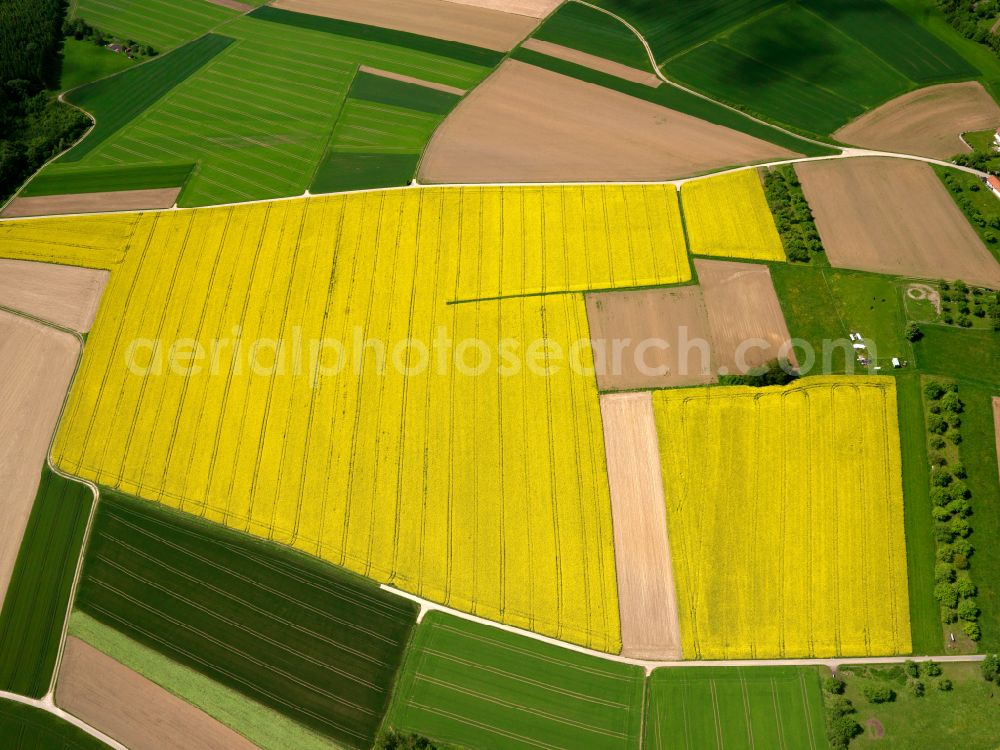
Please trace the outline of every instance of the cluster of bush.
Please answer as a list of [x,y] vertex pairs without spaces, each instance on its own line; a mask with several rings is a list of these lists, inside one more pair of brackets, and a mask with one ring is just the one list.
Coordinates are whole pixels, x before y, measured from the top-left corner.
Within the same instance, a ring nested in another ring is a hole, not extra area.
[[6,0],[0,4],[0,202],[6,199],[39,167],[82,135],[89,125],[89,119],[81,112],[58,101],[49,91],[58,85],[60,66],[61,29],[66,9],[65,0]]
[[445,750],[445,746],[439,745],[427,738],[416,734],[403,734],[393,729],[380,733],[373,750]]
[[818,232],[816,228],[812,211],[805,197],[793,167],[785,166],[767,170],[765,176],[765,194],[770,208],[775,218],[776,225],[788,258],[793,261],[808,262],[814,254],[823,253],[824,249]]
[[151,45],[140,43],[130,39],[124,39],[109,35],[91,26],[81,18],[66,19],[62,27],[62,33],[67,38],[72,37],[78,41],[85,40],[91,41],[98,46],[106,46],[110,44],[118,44],[123,48],[123,52],[132,58],[152,57],[159,54]]
[[996,0],[938,0],[937,3],[953,27],[966,38],[989,47],[996,53],[1000,55],[1000,35],[991,31],[994,22],[1000,14],[1000,3]]
[[978,620],[980,612],[975,600],[976,588],[968,576],[969,561],[974,548],[968,539],[973,530],[968,518],[972,515],[971,491],[965,482],[967,476],[965,467],[960,463],[949,464],[947,457],[941,452],[950,444],[956,446],[962,442],[960,428],[964,405],[959,396],[957,384],[944,385],[934,380],[925,384],[924,393],[927,404],[928,443],[931,449],[931,490],[932,512],[936,523],[935,536],[937,543],[934,594],[941,608],[943,623],[950,624],[962,621],[962,630],[974,641],[982,636]]
[[742,375],[725,375],[720,377],[719,381],[721,385],[745,385],[755,387],[782,386],[787,385],[797,379],[799,375],[794,367],[787,359],[775,359],[761,366],[752,368]]
[[846,685],[844,681],[834,677],[830,677],[823,681],[823,689],[825,693],[827,736],[833,750],[843,750],[847,748],[853,738],[861,734],[863,729],[853,716],[858,712],[852,702],[843,695]]
[[943,322],[968,328],[972,326],[972,317],[991,320],[994,330],[1000,331],[1000,292],[978,287],[971,287],[959,280],[952,283],[942,281],[938,284],[942,306],[941,312]]

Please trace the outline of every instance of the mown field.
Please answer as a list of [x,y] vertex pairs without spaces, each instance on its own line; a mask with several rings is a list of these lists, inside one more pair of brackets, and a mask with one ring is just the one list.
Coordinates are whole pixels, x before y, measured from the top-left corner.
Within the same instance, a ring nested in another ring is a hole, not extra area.
[[[620,649],[610,510],[599,408],[588,348],[572,347],[588,335],[583,297],[549,292],[677,283],[691,279],[674,190],[667,185],[407,190],[143,215],[105,296],[54,453],[60,465],[105,485],[296,547],[360,573],[471,612],[607,651]],[[194,338],[205,348],[232,336],[237,325],[246,348],[196,372],[142,371],[150,352],[136,352],[140,375],[131,373],[125,356],[132,340]],[[298,335],[303,359],[276,370],[253,368],[245,358],[254,340],[285,340],[287,348]],[[529,367],[529,343],[545,337],[563,352],[550,373]],[[520,367],[501,369],[503,340]],[[317,350],[311,362],[311,340],[341,343]],[[385,342],[385,350],[359,347],[368,338]],[[399,348],[409,338],[427,346],[426,359],[418,346]],[[454,342],[481,339],[473,349]]]
[[73,581],[93,500],[91,490],[84,485],[64,479],[45,467],[0,616],[0,689],[39,699],[48,692],[60,645]]
[[116,34],[150,45],[162,52],[199,37],[226,21],[239,15],[238,11],[203,0],[76,0],[73,14],[106,33]]
[[633,748],[639,745],[643,706],[644,674],[641,668],[602,660],[432,611],[418,628],[399,679],[386,725],[406,733],[412,732],[464,747],[493,748]]
[[688,240],[692,254],[761,260],[782,261],[786,259],[783,246],[765,197],[760,177],[754,168],[685,183],[680,192]]
[[5,750],[36,750],[41,747],[47,750],[105,750],[107,746],[71,724],[56,717],[44,710],[6,700],[0,700],[0,734]]
[[650,750],[698,750],[709,747],[742,748],[793,748],[805,750],[825,750],[829,747],[825,735],[824,708],[818,669],[794,667],[700,668],[657,669],[649,679],[644,746]]
[[897,654],[911,651],[900,455],[895,384],[891,378],[814,377],[783,388],[734,387],[666,390],[654,394],[685,657],[705,659]]
[[124,497],[103,496],[88,549],[76,603],[78,610],[140,643],[348,747],[369,748],[384,711],[416,613],[415,605],[384,593],[371,583],[281,548],[260,544],[227,530]]
[[[214,31],[146,63],[74,91],[69,99],[95,115],[99,125],[74,148],[44,172],[40,178],[86,179],[81,173],[123,168],[148,168],[151,184],[167,165],[198,163],[179,199],[180,206],[194,206],[303,194],[320,170],[318,190],[408,183],[427,138],[442,118],[439,91],[392,102],[374,101],[370,90],[362,96],[349,95],[359,64],[469,90],[484,77],[500,56],[487,50],[315,17],[264,8],[214,27]],[[338,174],[319,167],[330,152],[365,155],[358,179],[337,182]],[[431,113],[423,103],[432,99],[438,104]],[[153,187],[135,178],[133,187]],[[398,154],[408,156],[400,169]]]
[[[793,3],[776,0],[700,0],[672,6],[667,10],[653,1],[600,0],[599,4],[632,22],[646,37],[666,74],[713,97],[804,132],[826,135],[868,109],[913,88],[932,83],[978,77],[979,71],[947,44],[888,3],[878,0],[861,5],[822,0]],[[622,43],[617,36],[586,33],[586,24],[574,17],[583,13],[575,10],[566,12],[561,24],[561,37],[569,39],[576,28],[577,46],[593,54],[622,57]]]

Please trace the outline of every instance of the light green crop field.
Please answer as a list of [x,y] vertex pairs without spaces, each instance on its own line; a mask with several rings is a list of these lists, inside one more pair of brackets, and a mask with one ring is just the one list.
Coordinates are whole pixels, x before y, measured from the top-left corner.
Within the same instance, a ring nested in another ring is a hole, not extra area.
[[74,14],[99,30],[127,37],[136,41],[152,45],[161,52],[198,37],[227,20],[238,15],[238,11],[203,0],[77,0]]
[[817,668],[781,667],[724,668],[707,667],[658,669],[650,677],[644,748],[648,750],[700,750],[704,748],[724,748],[735,750],[758,748],[795,748],[799,750],[825,750],[829,747],[825,735],[823,700]]
[[[179,200],[179,206],[194,206],[301,195],[311,183],[333,137],[338,151],[419,154],[441,116],[403,107],[346,98],[359,64],[469,90],[490,72],[488,67],[383,41],[373,41],[249,17],[239,17],[215,30],[219,37],[235,40],[145,108],[94,146],[81,142],[82,158],[70,151],[66,158],[42,171],[45,176],[63,171],[197,162]],[[140,67],[167,66],[177,51]],[[113,78],[104,84],[114,95]]]
[[589,748],[635,748],[639,743],[645,673],[640,668],[599,659],[432,611],[417,628],[398,681],[385,726],[407,733],[414,732],[439,741],[472,748]]

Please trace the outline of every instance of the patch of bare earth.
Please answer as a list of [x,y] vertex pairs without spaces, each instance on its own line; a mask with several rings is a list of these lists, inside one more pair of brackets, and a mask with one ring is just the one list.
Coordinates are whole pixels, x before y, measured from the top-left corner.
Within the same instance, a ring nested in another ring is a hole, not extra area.
[[448,0],[453,3],[472,6],[509,13],[527,16],[540,19],[546,17],[560,5],[563,0]]
[[0,259],[0,305],[7,307],[82,333],[89,331],[93,323],[101,297],[110,274],[104,271],[36,262]]
[[994,397],[992,401],[996,436],[996,443],[998,462],[998,473],[1000,473],[1000,397]]
[[79,343],[73,336],[0,310],[0,530],[0,603],[5,596],[27,522],[32,508],[51,439],[76,365]]
[[907,93],[863,115],[834,133],[834,137],[841,142],[879,150],[920,155],[933,158],[948,159],[958,153],[972,151],[959,136],[965,132],[995,128],[1000,124],[1000,108],[979,82],[965,82],[931,86]]
[[181,188],[158,189],[86,193],[16,198],[6,207],[0,215],[5,218],[103,212],[170,208],[175,204]]
[[416,85],[449,93],[461,96],[465,94],[467,90],[445,84],[437,83],[428,81],[414,77],[361,65],[358,70],[365,73]]
[[133,750],[186,750],[190,748],[209,750],[252,750],[255,746],[243,737],[206,714],[77,638],[68,637],[57,681],[55,701],[58,706]]
[[849,158],[799,163],[796,167],[805,194],[814,212],[817,226],[831,264],[836,267],[934,279],[960,279],[975,285],[1000,288],[1000,267],[929,165],[912,160],[889,158]]
[[571,48],[538,39],[529,39],[521,46],[527,49],[593,69],[602,72],[630,81],[653,87],[658,86],[663,82],[651,72],[634,68]]
[[674,660],[682,657],[678,611],[669,542],[660,458],[651,394],[646,393],[606,394],[600,397],[612,505],[616,563],[623,655],[636,658]]
[[508,51],[518,44],[534,30],[538,23],[536,18],[442,0],[381,0],[377,2],[352,0],[276,0],[270,6],[291,11],[338,19],[409,32],[501,51]]
[[421,165],[419,179],[426,183],[653,181],[688,176],[724,166],[793,157],[793,153],[758,139],[621,93],[510,59],[460,103],[433,136]]
[[697,385],[713,382],[715,377],[711,361],[708,315],[702,293],[698,287],[687,286],[675,288],[586,294],[586,306],[599,389],[604,390],[619,390]]
[[724,367],[728,373],[744,373],[749,369],[783,357],[798,366],[790,344],[791,337],[773,285],[769,269],[766,265],[698,259],[694,262],[707,309],[715,362],[720,369]]

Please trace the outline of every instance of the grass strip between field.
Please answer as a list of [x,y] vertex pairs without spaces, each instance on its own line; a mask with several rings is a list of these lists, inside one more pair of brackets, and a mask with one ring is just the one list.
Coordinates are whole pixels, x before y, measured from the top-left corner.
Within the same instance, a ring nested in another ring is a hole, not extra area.
[[655,88],[633,82],[574,63],[521,47],[512,52],[511,58],[589,83],[607,88],[725,127],[735,130],[807,156],[817,156],[835,154],[837,149],[809,141],[756,120],[715,102],[687,92],[670,84],[663,84]]
[[90,169],[50,169],[39,175],[26,185],[19,195],[25,197],[163,188],[182,187],[194,168],[195,164],[167,164],[159,165]]
[[503,59],[504,53],[463,43],[424,36],[418,34],[342,20],[284,10],[262,5],[248,15],[253,18],[370,42],[384,43],[492,68]]
[[94,128],[72,149],[59,159],[59,163],[76,162],[133,120],[179,84],[194,74],[210,60],[235,41],[231,38],[214,34],[209,34],[187,44],[173,52],[113,76],[82,87],[66,95],[66,99],[91,113],[96,121]]
[[124,496],[109,493],[103,497],[93,529],[77,600],[78,608],[108,626],[178,662],[342,744],[366,749],[373,742],[415,617],[415,604],[383,593],[371,582],[281,547]]
[[331,740],[226,686],[203,675],[199,672],[183,665],[101,623],[83,612],[75,611],[70,619],[69,634],[78,638],[199,709],[245,737],[264,750],[284,750],[290,746],[302,750],[323,750],[331,747]]
[[108,750],[106,745],[75,726],[42,709],[12,701],[0,700],[0,745],[6,750]]
[[92,494],[88,486],[62,478],[45,467],[0,616],[0,689],[38,699],[47,694],[60,645],[61,636],[75,572],[92,503]]

